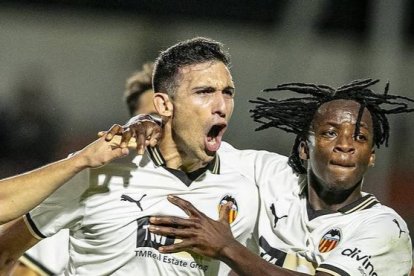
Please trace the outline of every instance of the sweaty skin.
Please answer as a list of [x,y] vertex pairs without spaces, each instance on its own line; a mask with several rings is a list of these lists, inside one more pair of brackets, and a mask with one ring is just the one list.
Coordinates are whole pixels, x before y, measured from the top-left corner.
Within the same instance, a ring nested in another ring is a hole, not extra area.
[[307,144],[302,143],[301,154],[301,158],[308,161],[308,167],[309,199],[312,206],[316,209],[323,209],[336,210],[354,201],[360,197],[361,184],[363,176],[369,167],[372,166],[375,160],[375,153],[373,147],[373,128],[371,115],[367,109],[365,109],[361,119],[359,133],[355,134],[356,126],[360,104],[354,101],[346,100],[336,100],[323,104],[317,111],[312,122],[311,131]]

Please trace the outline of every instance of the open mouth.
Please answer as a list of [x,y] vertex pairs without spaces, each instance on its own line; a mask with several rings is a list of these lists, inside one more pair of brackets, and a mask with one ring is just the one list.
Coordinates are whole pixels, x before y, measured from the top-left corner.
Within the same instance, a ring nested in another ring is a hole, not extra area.
[[212,138],[213,138],[217,137],[220,133],[225,127],[226,126],[222,124],[220,125],[213,125],[207,135],[207,137]]
[[226,126],[225,124],[215,124],[217,125],[213,125],[209,131],[208,131],[206,139],[206,144],[207,150],[212,151],[217,151],[221,144],[221,139],[224,133]]

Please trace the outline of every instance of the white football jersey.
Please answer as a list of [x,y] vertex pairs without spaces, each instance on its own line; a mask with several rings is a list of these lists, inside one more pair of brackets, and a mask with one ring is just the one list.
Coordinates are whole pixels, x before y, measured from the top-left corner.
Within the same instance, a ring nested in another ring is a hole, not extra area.
[[42,240],[37,244],[26,252],[19,260],[20,262],[24,264],[33,271],[40,275],[63,275],[63,273],[69,260],[68,248],[69,246],[69,233],[68,229],[63,229],[56,234],[48,238]]
[[157,148],[150,148],[142,159],[138,158],[131,166],[124,165],[116,167],[112,166],[83,171],[59,189],[54,194],[24,217],[33,234],[41,238],[50,236],[65,228],[70,229],[69,255],[70,259],[66,274],[71,275],[164,275],[226,275],[230,269],[216,260],[183,252],[172,254],[161,254],[157,249],[161,246],[180,242],[171,237],[159,236],[148,231],[149,217],[155,215],[163,215],[187,217],[185,213],[167,200],[167,194],[177,195],[191,202],[201,211],[213,219],[218,219],[219,207],[229,201],[233,202],[231,214],[231,229],[236,239],[246,246],[253,244],[253,233],[258,215],[258,192],[255,183],[245,175],[242,169],[234,165],[241,160],[234,160],[234,164],[220,161],[219,155],[203,170],[187,175],[181,171],[168,169],[162,164],[166,163]]
[[408,275],[411,268],[411,243],[406,223],[395,211],[379,203],[373,195],[364,193],[362,198],[338,210],[338,212],[314,211],[310,206],[306,198],[306,180],[297,181],[286,181],[286,175],[280,174],[281,178],[270,169],[268,174],[263,176],[260,188],[261,206],[259,221],[259,241],[261,257],[274,264],[292,270],[310,274],[315,274],[317,270],[334,275],[366,275],[370,276],[387,275]]

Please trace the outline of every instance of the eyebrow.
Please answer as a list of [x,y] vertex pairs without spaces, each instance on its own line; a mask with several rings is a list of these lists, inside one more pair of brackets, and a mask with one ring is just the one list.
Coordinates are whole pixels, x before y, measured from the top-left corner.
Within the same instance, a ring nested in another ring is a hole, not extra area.
[[[201,90],[216,91],[217,89],[215,87],[211,86],[198,86],[191,89],[192,90],[196,91],[197,90]],[[230,86],[226,86],[226,87],[222,89],[222,91],[229,90],[233,91],[233,92],[235,91],[235,87]]]
[[[333,126],[337,128],[339,128],[341,124],[335,122],[329,121],[325,121],[324,124],[327,124]],[[367,129],[368,129],[368,125],[364,122],[360,121],[360,124],[359,122],[360,127]],[[357,125],[355,124],[357,123],[353,124],[353,125]]]

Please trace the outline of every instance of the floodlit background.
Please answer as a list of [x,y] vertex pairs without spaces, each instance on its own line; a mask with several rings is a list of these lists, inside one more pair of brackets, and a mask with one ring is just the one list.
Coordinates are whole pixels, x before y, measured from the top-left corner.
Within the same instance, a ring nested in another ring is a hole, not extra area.
[[[1,1],[0,8],[0,164],[0,176],[6,176],[30,169],[62,157],[82,147],[96,137],[97,131],[108,129],[112,124],[125,122],[129,117],[122,99],[125,79],[145,62],[154,60],[159,51],[181,40],[199,36],[206,36],[224,43],[232,55],[232,71],[236,87],[235,111],[225,139],[238,148],[264,149],[288,155],[294,137],[273,129],[254,133],[256,125],[249,117],[249,100],[261,95],[260,90],[285,82],[309,82],[339,86],[358,78],[378,78],[383,81],[374,88],[381,93],[387,80],[391,82],[391,93],[414,97],[414,2],[401,0],[320,0],[306,1],[246,0],[196,1],[126,0],[110,1],[90,0],[22,1]],[[409,224],[410,230],[414,233],[414,156],[412,142],[414,138],[414,114],[391,117],[390,147],[378,149],[376,167],[372,169],[365,181],[365,189],[376,194],[381,201],[397,210]]]

